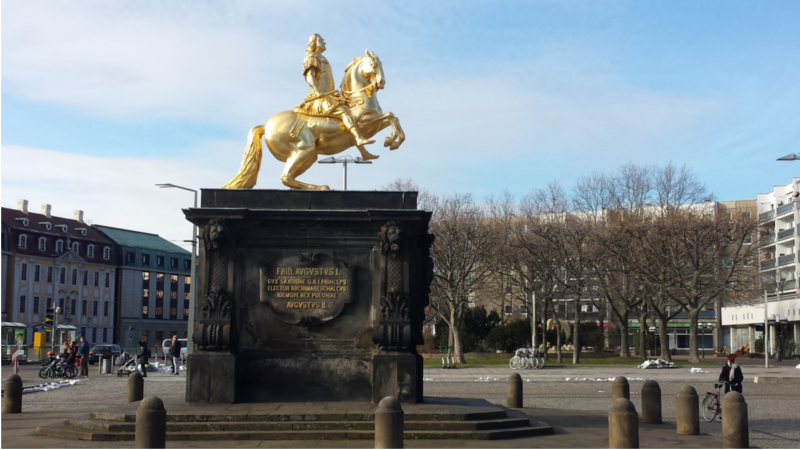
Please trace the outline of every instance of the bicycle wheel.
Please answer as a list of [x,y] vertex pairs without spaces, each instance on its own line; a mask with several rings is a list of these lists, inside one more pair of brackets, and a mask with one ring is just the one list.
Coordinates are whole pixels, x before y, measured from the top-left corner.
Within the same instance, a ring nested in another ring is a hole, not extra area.
[[546,364],[546,358],[543,356],[541,356],[537,359],[539,359],[539,364],[538,368],[544,368]]
[[520,365],[519,358],[516,356],[515,356],[511,358],[509,362],[509,366],[512,370],[516,370],[519,369]]
[[712,422],[716,417],[719,412],[719,406],[717,400],[716,394],[707,394],[703,401],[702,406],[703,418],[708,422]]
[[534,356],[533,356],[529,358],[529,368],[533,369],[534,370],[539,368],[538,359]]

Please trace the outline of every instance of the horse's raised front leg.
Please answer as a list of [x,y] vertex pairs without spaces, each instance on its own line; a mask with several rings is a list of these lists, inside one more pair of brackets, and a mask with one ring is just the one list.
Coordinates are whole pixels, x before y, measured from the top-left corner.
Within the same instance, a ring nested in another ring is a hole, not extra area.
[[383,122],[380,128],[381,130],[387,126],[391,126],[391,135],[385,138],[384,147],[388,147],[392,150],[396,150],[405,140],[405,136],[398,119],[393,113],[389,112],[375,118]]

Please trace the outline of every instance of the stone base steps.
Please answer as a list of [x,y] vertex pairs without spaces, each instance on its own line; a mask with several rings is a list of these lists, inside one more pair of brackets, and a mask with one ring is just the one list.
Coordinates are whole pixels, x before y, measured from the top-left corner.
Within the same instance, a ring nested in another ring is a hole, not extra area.
[[[374,411],[343,411],[314,414],[276,414],[272,413],[175,415],[167,415],[167,441],[204,440],[331,440],[374,439]],[[478,412],[473,407],[471,412],[425,413],[405,413],[404,439],[476,439],[480,440],[505,439],[553,434],[553,427],[515,412],[511,414],[515,417],[507,417],[506,411],[499,408],[484,408]],[[36,435],[76,440],[101,441],[134,441],[135,423],[135,414],[93,413],[87,417],[65,421],[61,423],[37,428]]]

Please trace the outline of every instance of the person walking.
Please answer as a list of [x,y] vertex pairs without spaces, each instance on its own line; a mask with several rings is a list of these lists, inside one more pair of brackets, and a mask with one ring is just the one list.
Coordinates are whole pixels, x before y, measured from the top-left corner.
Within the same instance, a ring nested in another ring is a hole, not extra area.
[[[147,371],[146,369],[149,362],[149,351],[146,341],[140,341],[139,343],[140,347],[137,352],[137,371],[140,371],[142,373],[142,377],[147,377]],[[138,367],[141,366],[141,369]]]
[[90,348],[89,344],[84,337],[80,337],[81,345],[79,351],[80,359],[80,375],[88,378],[89,374],[89,358]]
[[723,367],[719,377],[719,381],[724,381],[730,383],[725,385],[725,393],[727,394],[731,390],[742,393],[742,388],[743,374],[741,369],[736,361],[736,354],[729,355],[726,363]]
[[169,352],[172,358],[173,370],[173,375],[179,375],[180,365],[179,367],[182,346],[181,342],[177,340],[177,335],[173,335],[171,344],[169,348]]

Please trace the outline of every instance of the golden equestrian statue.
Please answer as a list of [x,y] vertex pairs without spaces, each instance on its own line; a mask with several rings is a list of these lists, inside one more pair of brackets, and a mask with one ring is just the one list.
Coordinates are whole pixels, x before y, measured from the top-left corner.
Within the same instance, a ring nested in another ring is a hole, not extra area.
[[240,170],[222,189],[252,189],[256,184],[262,157],[262,136],[271,153],[280,161],[286,162],[281,178],[283,184],[293,189],[330,190],[329,186],[318,186],[296,180],[317,161],[319,155],[332,155],[340,153],[355,145],[360,152],[363,160],[371,160],[379,157],[368,152],[364,146],[375,142],[370,138],[386,127],[391,126],[391,135],[385,139],[384,146],[396,150],[406,138],[397,118],[390,112],[384,114],[377,100],[377,91],[385,87],[385,81],[381,61],[374,53],[366,51],[364,56],[357,57],[345,68],[345,75],[338,91],[334,89],[334,81],[330,64],[322,54],[326,50],[324,38],[315,33],[310,37],[303,66],[304,77],[312,89],[302,103],[290,111],[284,111],[272,117],[266,124],[253,127],[250,131]]

